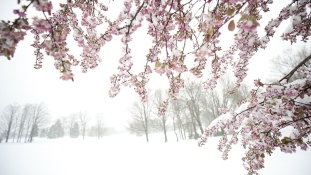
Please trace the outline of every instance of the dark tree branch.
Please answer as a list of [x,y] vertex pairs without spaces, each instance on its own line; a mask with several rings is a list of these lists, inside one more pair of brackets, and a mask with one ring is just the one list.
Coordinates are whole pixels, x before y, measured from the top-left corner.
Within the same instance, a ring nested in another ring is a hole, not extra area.
[[311,59],[311,55],[310,55],[307,57],[301,62],[288,74],[280,80],[278,81],[280,82],[284,80],[286,80],[287,83],[289,80],[298,69],[308,61]]

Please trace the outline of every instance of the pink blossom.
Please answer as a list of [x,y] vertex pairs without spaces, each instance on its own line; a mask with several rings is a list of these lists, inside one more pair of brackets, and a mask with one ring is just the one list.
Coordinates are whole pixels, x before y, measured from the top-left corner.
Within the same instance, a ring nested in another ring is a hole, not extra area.
[[[294,0],[282,8],[277,17],[269,22],[266,26],[260,26],[263,14],[268,11],[273,1],[255,0],[240,0],[218,1],[208,0],[200,3],[157,0],[152,3],[146,0],[142,1],[124,0],[123,6],[117,16],[113,18],[107,14],[109,7],[97,1],[68,1],[60,4],[59,9],[52,11],[53,3],[47,0],[35,0],[18,10],[13,11],[17,18],[8,22],[0,21],[0,56],[5,56],[8,60],[13,57],[18,43],[30,32],[33,36],[33,41],[32,45],[36,59],[34,67],[38,69],[42,67],[43,61],[46,56],[53,56],[55,69],[59,71],[63,80],[73,80],[74,75],[72,70],[72,66],[79,66],[85,74],[89,69],[95,69],[105,57],[101,58],[101,49],[115,38],[121,38],[120,52],[122,53],[116,72],[110,79],[111,83],[109,95],[114,98],[119,92],[122,85],[132,87],[144,103],[148,100],[146,87],[151,73],[155,72],[168,78],[169,85],[168,98],[162,102],[158,109],[159,116],[165,115],[170,100],[174,100],[184,86],[183,75],[188,71],[196,77],[202,79],[204,89],[216,89],[218,79],[231,70],[237,79],[231,93],[238,89],[247,75],[249,62],[258,50],[265,49],[283,21],[289,20],[289,25],[282,35],[282,40],[294,43],[299,39],[305,42],[311,37],[310,22],[310,2],[306,0]],[[304,78],[296,82],[290,83],[284,80],[274,84],[266,84],[259,80],[254,81],[256,88],[250,92],[250,98],[243,100],[245,108],[235,112],[219,109],[223,115],[206,129],[198,145],[203,145],[213,133],[222,130],[227,134],[232,134],[232,139],[225,135],[221,138],[218,149],[223,152],[222,158],[227,160],[233,144],[241,143],[246,150],[243,160],[246,170],[251,174],[264,167],[265,156],[272,154],[276,148],[280,148],[282,152],[293,153],[299,148],[305,151],[311,143],[303,140],[304,136],[310,134],[310,107],[308,99],[311,95],[311,67],[300,66],[300,71],[304,73]],[[136,62],[132,60],[132,43],[135,39],[135,34],[145,23],[147,28],[146,34],[152,45],[147,51],[141,72],[132,71],[132,66]],[[220,39],[223,35],[220,31],[226,30],[229,22],[235,24],[234,42],[227,50],[223,50]],[[67,42],[70,35],[80,48],[80,57],[74,57],[71,53]],[[295,133],[295,138],[281,136],[280,130],[289,126],[304,132]],[[27,9],[32,7],[41,12],[39,17],[34,17],[32,23],[28,24]],[[259,39],[258,29],[264,29],[264,34]],[[189,59],[194,64],[187,68]]]

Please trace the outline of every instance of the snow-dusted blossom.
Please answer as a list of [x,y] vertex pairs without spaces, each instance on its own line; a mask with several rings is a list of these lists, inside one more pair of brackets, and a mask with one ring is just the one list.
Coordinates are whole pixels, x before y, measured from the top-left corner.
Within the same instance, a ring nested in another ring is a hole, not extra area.
[[46,12],[48,12],[49,15],[51,15],[52,7],[53,9],[52,3],[51,1],[45,0],[34,0],[36,1],[32,1],[33,6],[37,9],[35,10]]
[[51,25],[50,22],[44,19],[39,19],[36,17],[34,17],[33,20],[33,24],[32,24],[33,26],[36,30],[38,34],[41,34],[45,32],[49,32],[53,29],[51,29]]
[[[119,14],[115,17],[109,16],[109,3],[100,3],[96,0],[69,0],[60,4],[58,10],[52,11],[53,1],[43,0],[35,0],[12,11],[17,16],[14,21],[0,21],[0,55],[11,59],[14,55],[18,43],[29,33],[34,36],[32,45],[36,59],[34,67],[38,69],[42,67],[43,59],[47,56],[53,57],[55,69],[60,72],[62,80],[73,80],[74,75],[72,70],[72,66],[80,66],[83,72],[96,68],[104,58],[120,60],[115,72],[111,79],[111,88],[108,95],[115,97],[119,92],[122,85],[132,87],[144,102],[148,100],[146,87],[151,73],[156,73],[167,77],[170,86],[168,92],[169,98],[162,102],[158,111],[160,116],[165,114],[170,100],[175,99],[177,95],[184,86],[183,74],[188,71],[198,78],[207,78],[202,81],[204,89],[211,89],[216,88],[218,79],[228,72],[232,70],[237,80],[232,92],[238,88],[247,75],[248,64],[258,50],[265,49],[282,22],[289,19],[289,25],[283,32],[282,37],[283,41],[295,42],[299,39],[306,41],[310,38],[311,32],[310,14],[311,6],[310,0],[294,0],[282,8],[277,18],[273,19],[265,26],[261,25],[262,15],[269,10],[272,0],[223,0],[191,1],[187,2],[174,0],[170,1],[160,0],[150,1],[124,0]],[[220,108],[220,112],[227,112],[209,126],[201,139],[200,145],[204,144],[209,136],[222,128],[225,132],[218,149],[224,152],[223,158],[227,160],[232,144],[239,143],[237,135],[241,135],[241,143],[247,151],[244,158],[245,167],[251,174],[264,167],[264,161],[265,155],[270,155],[277,146],[284,152],[294,153],[298,147],[305,150],[310,146],[310,142],[306,142],[301,138],[310,134],[310,124],[311,68],[303,66],[299,69],[306,78],[299,81],[288,83],[286,78],[277,84],[267,85],[259,80],[254,81],[256,88],[250,92],[250,98],[245,101],[244,108],[234,113]],[[144,24],[147,29],[146,34],[152,45],[147,51],[145,58],[137,58],[137,60],[145,60],[143,68],[138,72],[132,70],[137,55],[132,55],[132,49],[136,49],[131,43],[136,39],[135,34]],[[115,38],[119,38],[121,43],[120,49],[121,57],[116,59],[113,54],[108,56],[99,51]],[[227,50],[223,50],[220,39],[222,35],[222,29],[229,30],[234,38],[234,42]],[[80,48],[80,57],[74,57],[70,52],[67,41],[69,36],[73,36],[74,40]],[[33,8],[40,12],[41,16],[34,17],[29,25],[27,14],[28,8]],[[280,130],[289,126],[297,130],[290,136],[282,136]],[[264,28],[264,35],[259,37],[258,30]],[[188,69],[188,61],[194,62]],[[263,93],[259,93],[259,89],[263,89]]]
[[[310,78],[310,74],[303,79],[295,81],[291,83],[281,83],[272,85],[270,84],[267,85],[256,79],[255,83],[258,88],[265,88],[263,93],[258,93],[258,90],[252,91],[252,95],[234,114],[230,113],[226,113],[221,116],[211,123],[209,127],[205,131],[198,145],[203,145],[212,134],[220,129],[224,130],[226,134],[233,134],[231,140],[225,135],[219,142],[219,150],[223,152],[223,159],[227,159],[232,144],[237,144],[238,135],[241,135],[241,144],[246,150],[245,158],[243,156],[244,165],[250,174],[254,174],[258,170],[264,167],[264,159],[266,155],[271,155],[277,147],[282,151],[286,153],[295,153],[298,147],[303,150],[310,148],[310,144],[307,140],[303,139],[311,133],[310,125],[311,119],[310,114],[311,108],[309,104],[311,96],[306,93],[311,87],[306,80]],[[293,128],[289,136],[283,136],[281,129],[288,129]],[[306,60],[311,59],[311,54]]]

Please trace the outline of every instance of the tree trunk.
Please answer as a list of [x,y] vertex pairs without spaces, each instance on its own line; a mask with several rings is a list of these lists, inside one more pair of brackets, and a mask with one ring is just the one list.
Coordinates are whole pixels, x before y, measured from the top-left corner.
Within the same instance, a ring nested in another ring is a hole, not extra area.
[[165,142],[168,142],[167,138],[167,134],[165,129],[164,132]]
[[28,135],[29,129],[27,129],[26,136],[25,137],[25,141],[24,142],[26,143]]
[[8,128],[7,134],[6,137],[6,143],[7,143],[9,138],[11,129],[12,121],[10,121]]
[[18,124],[17,126],[17,122],[16,120],[15,128],[13,134],[13,144],[14,142],[17,128]]
[[194,139],[197,139],[198,138],[198,134],[196,129],[196,125],[195,123],[197,120],[197,118],[195,114],[195,110],[194,108],[193,110],[194,106],[188,103],[187,103],[189,110],[191,118],[191,121],[194,133]]
[[18,134],[17,142],[20,142],[21,140],[24,128],[22,127],[24,127],[21,123]]
[[182,125],[183,131],[182,130],[183,134],[183,138],[185,141],[186,137],[186,130],[184,125]]
[[69,137],[72,138],[72,127],[70,127],[70,132],[69,130],[70,134],[69,132]]
[[85,137],[85,126],[83,126],[83,132],[82,130],[83,134],[82,132],[83,136],[83,141]]
[[197,122],[200,129],[202,135],[204,132],[204,128],[203,130],[202,124],[199,118],[197,118]]
[[101,127],[99,126],[97,126],[97,129],[98,139],[100,139],[101,134],[100,136],[101,132]]
[[149,128],[148,123],[148,119],[145,107],[143,104],[143,110],[144,114],[143,119],[144,117],[144,129],[147,143],[148,141],[149,143],[148,130],[149,130],[148,126]]
[[173,128],[176,138],[177,143],[178,141],[178,136],[176,132],[175,126],[175,122],[174,117],[172,117],[173,121]]
[[162,116],[162,121],[163,129],[165,140],[166,143],[168,141],[167,138],[166,123],[165,119],[166,120],[165,116]]
[[146,141],[149,142],[148,131],[146,129],[145,132]]
[[30,118],[31,120],[30,116],[27,122],[27,128],[26,132],[25,141],[24,142],[26,143],[28,136],[30,128],[31,124],[30,126],[31,121]]
[[200,118],[200,113],[198,109],[196,107],[195,113],[195,117],[198,124],[199,128],[201,132],[202,135],[204,132]]
[[194,133],[194,136],[193,136],[196,141],[198,137],[197,129],[196,131],[196,125],[194,120],[192,116],[191,119],[191,121]]
[[[191,125],[193,124],[190,122],[188,122],[186,126],[186,127],[188,134],[189,139],[190,137],[189,136],[193,135],[193,129]],[[186,136],[186,138],[187,138],[187,137]]]

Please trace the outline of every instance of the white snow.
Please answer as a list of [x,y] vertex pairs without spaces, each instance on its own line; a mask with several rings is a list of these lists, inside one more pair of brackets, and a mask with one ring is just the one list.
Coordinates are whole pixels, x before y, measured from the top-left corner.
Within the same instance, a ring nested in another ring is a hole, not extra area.
[[[193,140],[188,140],[176,142],[176,139],[172,132],[168,134],[169,143],[164,143],[163,134],[150,134],[150,143],[146,143],[144,136],[138,137],[133,135],[123,134],[107,136],[99,140],[94,138],[86,138],[86,140],[65,138],[53,140],[36,138],[34,143],[0,143],[0,174],[3,175],[99,175],[105,174],[112,175],[174,175],[188,175],[192,174],[221,175],[241,175],[246,173],[243,167],[241,158],[243,155],[244,151],[239,145],[235,145],[229,154],[229,158],[226,162],[221,159],[221,154],[217,149],[218,137],[210,138],[205,146],[201,147],[197,147],[197,141]],[[298,150],[296,154],[286,154],[276,151],[271,157],[266,155],[266,168],[258,172],[261,175],[290,175],[294,174],[305,175],[311,174],[311,152],[309,149],[307,152]]]

